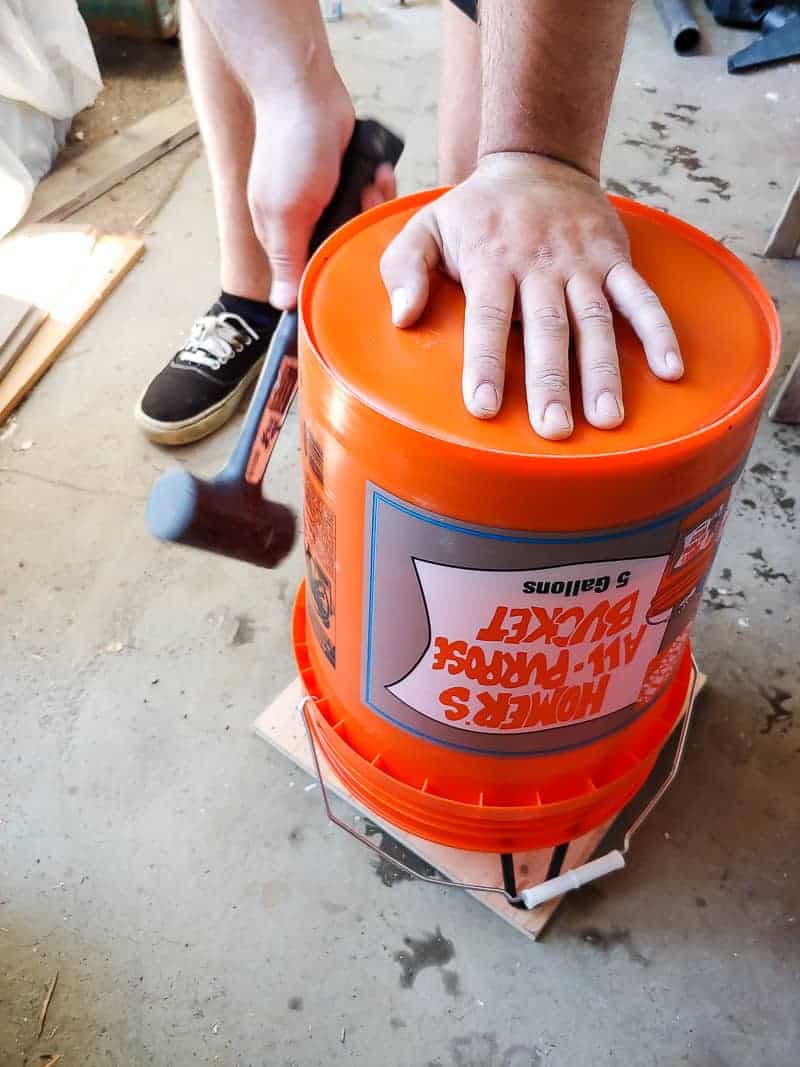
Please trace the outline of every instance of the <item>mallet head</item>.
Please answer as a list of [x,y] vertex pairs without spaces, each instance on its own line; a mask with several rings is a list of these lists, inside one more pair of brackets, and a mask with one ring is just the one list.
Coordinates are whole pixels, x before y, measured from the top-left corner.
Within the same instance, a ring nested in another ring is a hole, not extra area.
[[290,551],[295,538],[296,521],[293,512],[284,505],[263,498],[259,487],[220,476],[209,480],[198,479],[184,469],[175,469],[162,475],[154,485],[148,499],[146,513],[148,526],[152,534],[161,540],[188,545],[268,568],[276,566]]

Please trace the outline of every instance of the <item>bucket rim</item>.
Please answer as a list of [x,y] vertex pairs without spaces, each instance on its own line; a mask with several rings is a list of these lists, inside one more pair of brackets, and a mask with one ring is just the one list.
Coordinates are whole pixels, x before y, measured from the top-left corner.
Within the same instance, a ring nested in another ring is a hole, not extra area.
[[[388,201],[354,217],[327,238],[310,259],[302,276],[298,300],[301,336],[319,369],[360,409],[407,432],[434,442],[447,444],[466,454],[500,456],[512,463],[555,463],[564,466],[604,466],[610,461],[635,467],[661,456],[681,456],[695,452],[702,444],[716,441],[735,425],[745,423],[760,406],[779,362],[781,349],[781,330],[778,312],[767,290],[756,274],[730,250],[705,232],[680,218],[644,204],[606,192],[607,200],[621,213],[657,221],[710,254],[742,283],[764,322],[769,340],[769,358],[761,381],[748,395],[718,417],[702,426],[665,441],[605,452],[552,452],[521,451],[484,445],[478,447],[446,432],[434,433],[429,428],[417,425],[401,412],[388,412],[370,398],[361,394],[324,358],[316,339],[311,308],[315,283],[329,260],[351,237],[380,220],[412,207],[417,209],[447,193],[449,186],[436,186]],[[532,441],[539,440],[531,427]]]

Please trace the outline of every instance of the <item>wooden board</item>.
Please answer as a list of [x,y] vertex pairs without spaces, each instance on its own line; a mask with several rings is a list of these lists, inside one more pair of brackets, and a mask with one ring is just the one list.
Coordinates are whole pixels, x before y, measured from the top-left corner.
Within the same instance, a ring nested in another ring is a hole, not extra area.
[[786,374],[776,397],[769,411],[770,418],[774,421],[795,425],[800,425],[800,354],[799,352]]
[[[0,385],[0,421],[6,418],[55,360],[68,343],[145,251],[143,241],[135,235],[96,235],[79,231],[77,235],[83,234],[81,245],[86,254],[76,262],[70,259],[70,269],[54,273],[53,277],[63,279],[60,290],[55,284],[47,296],[47,310],[49,316],[17,358]],[[20,261],[20,277],[24,274]]]
[[[27,345],[36,331],[47,317],[47,311],[34,305],[27,305],[27,310],[13,331],[7,335],[0,348],[0,382],[2,381],[21,352]],[[0,301],[8,299],[0,296]]]
[[782,213],[769,238],[763,254],[769,258],[790,258],[794,256],[800,244],[800,177],[796,183],[785,205]]
[[[378,825],[406,848],[452,881],[502,887],[502,879],[498,855],[463,851],[427,841],[406,832],[379,818],[356,800],[340,781],[320,753],[320,759],[328,788]],[[315,777],[306,732],[297,709],[302,690],[297,678],[277,698],[253,724],[255,732],[307,773]],[[557,909],[561,899],[548,902],[531,911],[514,908],[499,894],[471,892],[473,896],[497,915],[525,935],[535,940]],[[515,863],[520,889],[541,882],[546,876],[552,850],[543,850],[515,853]],[[571,842],[564,861],[563,870],[579,866],[590,858],[602,840],[611,824],[609,823]],[[527,867],[527,873],[521,874],[522,866]]]
[[91,226],[62,223],[58,224],[34,224],[18,229],[0,241],[0,293],[47,310],[59,298],[93,250],[98,238],[97,230]]
[[196,135],[198,128],[191,101],[187,95],[149,115],[81,154],[75,161],[57,169],[40,182],[35,192],[24,222],[63,220],[114,186],[188,139]]
[[26,301],[4,294],[0,292],[0,351],[5,346],[7,341],[12,337],[31,311],[33,306]]

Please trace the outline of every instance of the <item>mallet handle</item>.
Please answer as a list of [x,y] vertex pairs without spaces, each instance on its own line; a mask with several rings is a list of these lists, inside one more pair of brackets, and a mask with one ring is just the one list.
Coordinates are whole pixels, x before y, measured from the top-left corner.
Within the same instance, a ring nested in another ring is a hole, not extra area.
[[[296,391],[297,383],[297,346],[298,318],[296,309],[283,313],[273,336],[234,450],[219,479],[258,487],[262,480],[276,440]],[[377,168],[384,162],[396,164],[403,150],[403,141],[375,120],[357,120],[352,136],[342,160],[339,182],[332,198],[315,227],[309,247],[310,254],[342,224],[360,212],[362,192],[374,179]]]

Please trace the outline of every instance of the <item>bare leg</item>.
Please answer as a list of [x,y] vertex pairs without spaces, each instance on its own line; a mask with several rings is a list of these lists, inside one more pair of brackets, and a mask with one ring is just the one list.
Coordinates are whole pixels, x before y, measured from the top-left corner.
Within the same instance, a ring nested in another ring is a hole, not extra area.
[[466,178],[476,165],[480,107],[480,66],[478,29],[471,19],[448,0],[443,0],[441,13],[442,25],[441,66],[439,105],[439,179],[442,184],[454,184]]
[[254,232],[247,200],[247,182],[254,136],[254,120],[249,99],[226,63],[212,34],[189,0],[182,0],[180,13],[182,46],[188,80],[211,173],[220,246],[221,289],[235,295],[265,302],[269,298],[270,276],[268,260]]

